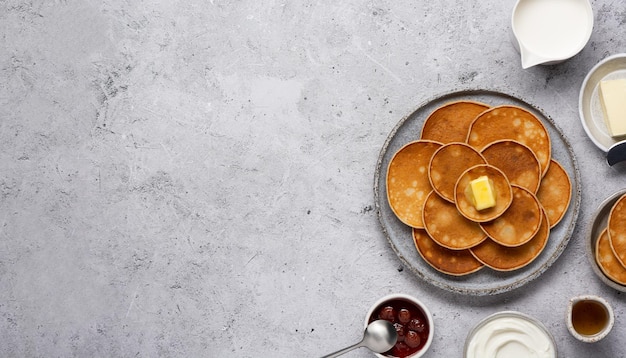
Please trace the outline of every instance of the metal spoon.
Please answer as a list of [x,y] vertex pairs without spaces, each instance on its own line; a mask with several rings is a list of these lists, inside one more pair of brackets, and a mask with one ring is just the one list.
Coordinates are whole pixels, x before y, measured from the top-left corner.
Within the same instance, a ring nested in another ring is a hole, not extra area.
[[365,347],[376,353],[382,353],[387,351],[395,345],[397,341],[397,333],[395,327],[390,322],[383,320],[377,320],[370,323],[366,328],[364,332],[363,339],[358,343],[322,357],[323,358],[330,358],[339,356],[356,348]]

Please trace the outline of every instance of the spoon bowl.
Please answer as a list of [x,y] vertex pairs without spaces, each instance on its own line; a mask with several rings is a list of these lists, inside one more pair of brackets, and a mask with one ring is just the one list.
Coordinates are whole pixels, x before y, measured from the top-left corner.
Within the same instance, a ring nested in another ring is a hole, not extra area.
[[376,353],[382,353],[387,351],[393,347],[396,343],[398,338],[397,333],[394,327],[390,322],[383,320],[377,320],[370,323],[365,329],[362,340],[355,344],[330,354],[322,357],[325,358],[337,357],[354,349],[362,347],[366,347]]
[[398,338],[396,330],[392,323],[384,320],[376,320],[369,324],[364,332],[363,345],[367,347],[372,351],[376,353],[382,353],[387,351],[393,347],[396,343]]

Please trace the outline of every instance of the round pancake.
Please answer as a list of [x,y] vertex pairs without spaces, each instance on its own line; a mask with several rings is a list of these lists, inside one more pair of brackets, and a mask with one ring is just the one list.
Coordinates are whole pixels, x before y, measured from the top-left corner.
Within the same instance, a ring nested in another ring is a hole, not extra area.
[[520,246],[514,247],[508,247],[501,245],[490,239],[486,240],[475,247],[470,249],[471,253],[480,261],[487,266],[495,270],[502,271],[509,271],[518,269],[529,264],[540,255],[547,243],[550,231],[546,213],[542,210],[543,219],[539,230],[530,241]]
[[445,104],[434,111],[428,116],[422,128],[421,139],[436,141],[445,144],[453,142],[465,142],[469,126],[478,115],[490,107],[484,103],[469,101],[458,101]]
[[544,208],[547,212],[551,228],[558,224],[564,216],[569,206],[572,186],[568,175],[564,168],[556,161],[553,158],[547,172],[543,178],[537,193],[537,197]]
[[449,249],[456,250],[466,249],[475,246],[487,238],[487,236],[478,224],[467,219],[460,214],[456,208],[455,204],[448,202],[442,198],[433,191],[428,196],[425,202],[423,212],[423,220],[425,228],[430,237],[440,245]]
[[519,246],[526,243],[532,239],[540,228],[543,215],[541,206],[535,195],[523,187],[512,185],[513,196],[513,200],[510,206],[501,216],[490,222],[481,224],[482,229],[486,232],[488,236],[496,242],[504,246],[511,247]]
[[436,270],[449,275],[460,276],[469,274],[475,272],[483,267],[483,264],[472,255],[469,250],[450,250],[439,245],[422,229],[413,229],[413,237],[416,248],[418,252],[426,262]]
[[[455,185],[455,203],[458,210],[463,216],[472,221],[477,222],[487,222],[495,219],[504,213],[512,203],[513,195],[510,184],[506,176],[502,171],[495,167],[490,165],[484,164],[471,167],[462,174]],[[493,185],[496,198],[496,204],[494,207],[485,209],[478,211],[467,197],[465,192],[471,181],[478,178],[485,175],[493,181]]]
[[530,191],[536,193],[541,182],[542,171],[540,163],[532,150],[527,146],[519,142],[511,140],[501,140],[489,144],[483,149],[481,153],[488,163],[497,167],[503,171],[511,183],[517,185],[524,187]]
[[615,255],[612,249],[609,241],[608,230],[604,228],[597,240],[595,254],[596,261],[602,272],[610,279],[622,285],[626,285],[626,268],[624,268]]
[[457,180],[464,171],[473,166],[481,164],[487,164],[482,155],[472,147],[464,143],[455,142],[446,144],[441,147],[434,153],[430,163],[428,173],[430,182],[436,193],[446,200],[452,203],[454,202],[454,191]]
[[474,121],[470,127],[466,142],[480,151],[491,142],[503,139],[512,139],[527,145],[535,154],[541,165],[542,171],[542,175],[546,173],[551,160],[551,144],[549,134],[546,128],[540,120],[530,112],[522,108],[515,106],[505,105],[491,108],[480,114]]
[[397,217],[404,223],[409,226],[419,228],[423,228],[422,215],[423,204],[427,196],[432,190],[428,175],[428,166],[433,153],[442,145],[436,142],[419,140],[407,144],[395,153],[388,166],[386,186],[387,186],[387,196],[390,207]]
[[608,231],[609,241],[612,249],[619,262],[626,268],[626,193],[616,201],[610,212],[607,225]]

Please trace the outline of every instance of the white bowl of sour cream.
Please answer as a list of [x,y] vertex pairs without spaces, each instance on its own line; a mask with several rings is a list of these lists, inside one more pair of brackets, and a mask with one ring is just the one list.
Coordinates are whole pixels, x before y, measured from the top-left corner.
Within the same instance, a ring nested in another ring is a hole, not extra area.
[[525,314],[515,311],[503,311],[491,315],[479,322],[470,332],[465,343],[464,352],[464,358],[557,358],[556,344],[553,337],[541,322]]

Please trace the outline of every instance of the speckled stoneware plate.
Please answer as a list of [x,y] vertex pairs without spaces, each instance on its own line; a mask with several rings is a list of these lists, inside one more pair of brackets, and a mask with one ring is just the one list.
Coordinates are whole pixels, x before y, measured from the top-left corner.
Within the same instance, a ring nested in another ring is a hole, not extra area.
[[596,243],[601,233],[607,226],[608,218],[611,210],[616,201],[623,195],[626,194],[626,189],[622,189],[609,197],[602,202],[594,214],[593,218],[588,227],[588,234],[586,242],[586,247],[587,255],[593,270],[598,277],[607,285],[621,292],[626,292],[626,286],[621,285],[613,281],[604,274],[598,265],[595,256]]
[[621,79],[626,77],[626,53],[609,56],[601,61],[592,68],[583,81],[579,95],[579,114],[584,130],[595,145],[602,150],[607,152],[611,146],[619,142],[610,136],[605,122],[598,89],[599,83],[603,80]]
[[[376,207],[382,228],[392,248],[404,265],[420,278],[442,289],[462,294],[480,296],[502,293],[518,288],[538,277],[550,267],[565,249],[573,232],[579,211],[581,197],[580,190],[580,176],[577,163],[571,146],[555,123],[539,109],[514,96],[496,91],[476,89],[453,92],[441,95],[425,102],[412,113],[402,119],[392,130],[382,148],[376,168],[374,190]],[[428,115],[443,104],[460,100],[470,100],[482,102],[493,106],[507,104],[515,105],[529,110],[542,120],[550,135],[552,143],[552,157],[558,161],[568,173],[572,182],[572,193],[570,205],[561,222],[551,230],[550,238],[542,254],[526,267],[510,272],[500,272],[485,268],[466,276],[457,277],[444,274],[434,269],[421,258],[414,245],[411,228],[399,221],[388,204],[386,193],[386,171],[392,156],[406,143],[419,139],[423,124]]]

